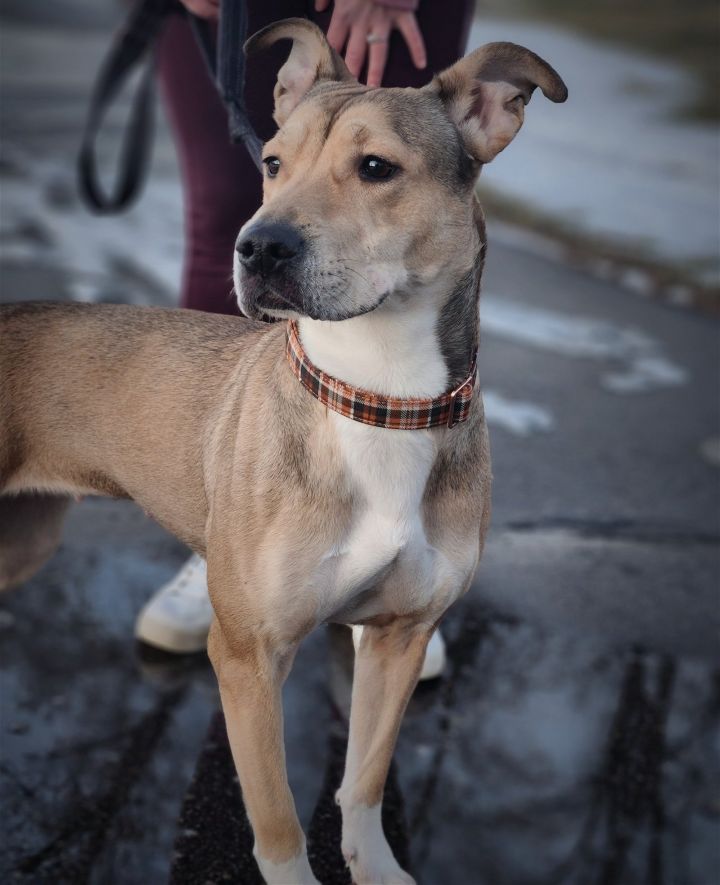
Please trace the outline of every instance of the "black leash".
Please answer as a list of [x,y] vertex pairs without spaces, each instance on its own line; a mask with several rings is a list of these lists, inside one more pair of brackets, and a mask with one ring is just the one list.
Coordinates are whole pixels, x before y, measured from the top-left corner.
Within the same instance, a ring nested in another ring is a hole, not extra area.
[[247,34],[247,6],[245,0],[221,0],[216,50],[213,43],[209,21],[190,16],[190,22],[208,68],[228,112],[228,118],[230,138],[233,143],[244,143],[258,170],[262,169],[261,157],[262,143],[250,123],[244,101],[245,61],[243,47]]
[[[154,59],[152,49],[167,15],[185,10],[175,0],[139,0],[132,9],[125,25],[117,35],[101,67],[93,91],[78,158],[78,182],[81,195],[93,211],[104,214],[117,212],[127,207],[139,194],[148,172],[154,126]],[[244,101],[245,58],[243,51],[247,28],[246,0],[222,0],[216,48],[209,23],[190,15],[191,25],[210,72],[228,112],[230,140],[235,143],[244,143],[257,167],[261,168],[261,142],[250,123]],[[144,62],[145,66],[135,93],[120,153],[118,173],[113,187],[108,194],[101,185],[98,172],[96,141],[103,121],[114,99],[129,77]]]

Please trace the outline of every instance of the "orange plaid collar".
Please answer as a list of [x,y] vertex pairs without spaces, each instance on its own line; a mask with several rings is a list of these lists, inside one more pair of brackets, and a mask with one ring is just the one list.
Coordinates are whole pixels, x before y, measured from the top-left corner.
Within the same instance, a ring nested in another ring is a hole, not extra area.
[[401,398],[387,397],[352,386],[323,372],[310,361],[301,345],[296,322],[290,319],[287,328],[287,340],[286,355],[295,376],[314,396],[328,407],[351,419],[373,426],[391,429],[425,429],[442,426],[450,428],[468,418],[476,381],[476,354],[473,358],[468,377],[455,389],[436,398]]

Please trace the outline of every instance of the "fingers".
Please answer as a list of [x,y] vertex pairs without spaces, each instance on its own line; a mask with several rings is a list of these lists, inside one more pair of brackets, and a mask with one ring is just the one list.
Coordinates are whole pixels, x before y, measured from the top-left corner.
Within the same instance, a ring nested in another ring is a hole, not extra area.
[[427,63],[427,58],[425,44],[416,18],[414,14],[409,12],[398,14],[395,20],[395,25],[401,33],[408,47],[413,62],[418,69],[422,69],[426,67]]
[[219,0],[183,0],[183,4],[195,15],[201,18],[210,19],[217,19],[219,16]]
[[350,28],[348,23],[345,18],[341,16],[335,7],[333,12],[326,36],[329,43],[338,53],[342,53],[348,34]]
[[367,35],[368,31],[366,23],[362,22],[354,25],[351,30],[345,57],[345,62],[350,72],[354,77],[358,78],[362,69],[364,63],[367,50]]
[[[351,16],[338,10],[337,3],[334,8],[327,34],[328,43],[340,54],[345,48],[345,62],[351,74],[358,79],[367,56],[368,60],[367,84],[372,87],[380,87],[388,58],[390,32],[394,26],[399,30],[408,47],[413,64],[421,70],[427,66],[427,55],[423,37],[414,14],[410,12],[394,12],[382,7],[357,11]],[[315,9],[320,12],[329,6],[329,0],[315,0]],[[214,0],[184,0],[184,2],[207,3]],[[382,39],[371,41],[368,48],[368,35]]]
[[367,85],[373,87],[379,87],[381,84],[387,60],[389,48],[389,29],[385,33],[381,28],[377,27],[372,30],[373,36],[384,38],[369,44],[369,54],[367,80]]

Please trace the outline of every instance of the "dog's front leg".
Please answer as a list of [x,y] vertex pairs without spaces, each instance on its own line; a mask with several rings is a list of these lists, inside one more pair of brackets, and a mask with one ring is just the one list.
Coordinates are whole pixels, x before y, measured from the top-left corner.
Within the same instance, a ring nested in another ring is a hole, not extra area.
[[304,837],[287,780],[284,749],[281,689],[292,663],[298,643],[278,645],[247,630],[240,636],[235,628],[230,642],[217,619],[211,627],[208,649],[218,680],[229,740],[247,811],[255,837],[254,855],[267,885],[318,885],[308,862]]
[[419,677],[427,644],[434,627],[410,618],[397,618],[385,626],[366,626],[355,659],[348,751],[345,774],[336,798],[342,809],[343,825],[342,849],[356,885],[412,885],[413,879],[399,867],[384,836],[381,820],[381,805],[385,781],[405,708]]

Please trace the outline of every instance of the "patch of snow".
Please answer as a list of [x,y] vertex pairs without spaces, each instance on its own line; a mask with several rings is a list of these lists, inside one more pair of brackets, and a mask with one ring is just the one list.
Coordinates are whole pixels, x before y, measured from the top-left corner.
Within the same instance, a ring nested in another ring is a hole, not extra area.
[[486,417],[489,423],[500,427],[518,436],[524,437],[536,432],[545,432],[553,429],[554,423],[551,413],[546,409],[533,403],[509,399],[496,391],[485,389],[483,395]]
[[99,300],[99,293],[98,286],[90,282],[77,279],[71,281],[69,285],[70,292],[73,300],[85,303],[93,303]]
[[537,90],[527,111],[523,129],[510,147],[482,172],[491,187],[580,229],[637,248],[637,253],[682,262],[702,261],[705,269],[696,271],[698,280],[716,284],[720,279],[718,192],[720,185],[719,142],[717,126],[674,120],[677,110],[687,105],[699,88],[694,76],[679,66],[608,45],[553,26],[482,16],[475,20],[469,41],[469,49],[498,39],[523,44],[545,59],[559,72],[568,86],[569,98],[566,104],[553,105]]
[[716,467],[720,467],[720,437],[712,437],[703,441],[700,447],[700,452],[703,459],[708,463]]
[[[175,177],[151,176],[139,206],[109,219],[93,216],[75,195],[74,172],[66,163],[6,148],[5,159],[15,174],[3,178],[3,206],[0,215],[0,256],[7,261],[29,261],[66,272],[70,278],[74,296],[86,301],[90,296],[90,287],[100,290],[103,283],[117,283],[119,265],[125,266],[167,293],[168,299],[179,291],[183,244],[182,224],[183,212],[180,185]],[[147,300],[144,293],[129,291],[125,294],[130,302]],[[56,200],[57,193],[64,199]]]
[[677,365],[661,353],[661,345],[649,335],[636,329],[620,327],[604,319],[573,316],[512,301],[491,293],[485,293],[481,303],[481,319],[484,332],[502,339],[567,357],[617,361],[624,365],[622,370],[608,372],[601,377],[601,386],[615,393],[637,393],[685,384],[689,377],[686,369]]
[[679,386],[687,382],[687,372],[662,356],[650,356],[637,358],[625,372],[607,373],[604,377],[602,383],[606,389],[615,393],[634,393],[643,392],[661,387]]

